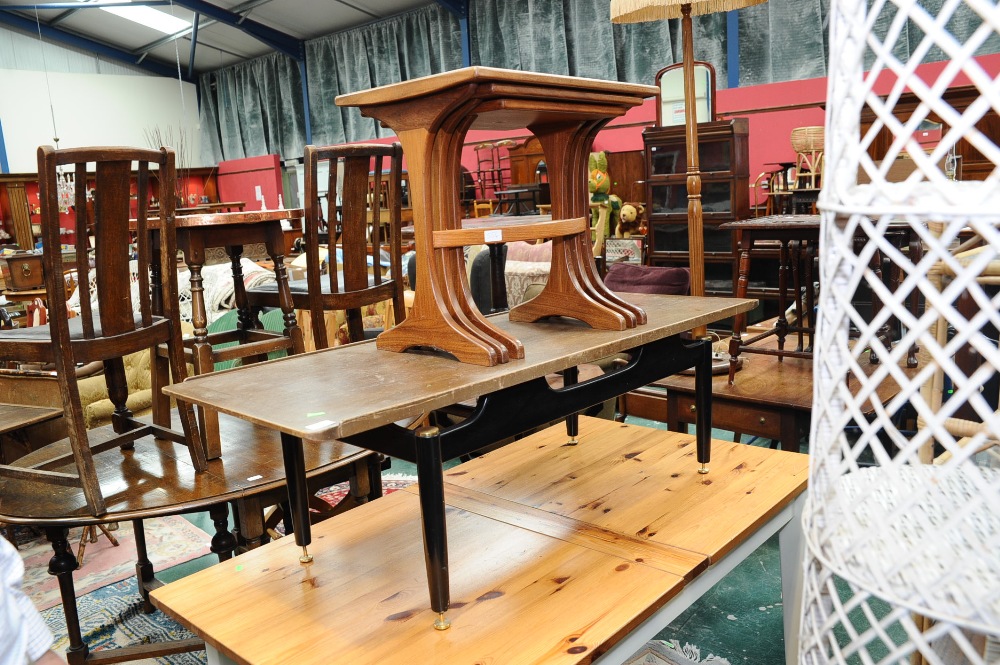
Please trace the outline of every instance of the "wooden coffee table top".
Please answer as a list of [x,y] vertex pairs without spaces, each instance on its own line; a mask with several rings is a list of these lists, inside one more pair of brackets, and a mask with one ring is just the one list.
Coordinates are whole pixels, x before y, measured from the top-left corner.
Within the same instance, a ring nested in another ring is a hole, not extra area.
[[[524,341],[525,358],[491,367],[473,366],[438,354],[400,353],[378,350],[373,343],[352,344],[220,372],[191,377],[186,382],[165,387],[164,393],[306,439],[341,438],[492,392],[659,340],[752,308],[757,301],[741,299],[629,294],[627,298],[647,311],[649,323],[623,331],[597,330],[574,320],[560,319],[534,323],[513,323],[504,314],[490,319],[493,324]],[[253,385],[268,387],[260,390],[246,390]]]
[[714,470],[707,477],[696,473],[693,436],[582,418],[580,445],[566,447],[564,426],[556,426],[451,470],[445,477],[452,598],[450,630],[433,630],[434,613],[427,607],[418,491],[409,487],[314,526],[313,562],[303,567],[291,537],[280,540],[153,591],[153,602],[237,663],[387,663],[589,663],[668,602],[719,555],[736,547],[752,530],[794,500],[805,489],[807,456],[716,441]]
[[[553,427],[477,458],[445,472],[446,487],[455,486],[558,516],[570,523],[581,524],[638,539],[647,551],[660,546],[697,554],[714,563],[806,489],[809,456],[713,439],[710,473],[699,475],[692,435],[581,416],[579,444],[568,445],[564,427]],[[667,568],[680,575],[681,569]]]

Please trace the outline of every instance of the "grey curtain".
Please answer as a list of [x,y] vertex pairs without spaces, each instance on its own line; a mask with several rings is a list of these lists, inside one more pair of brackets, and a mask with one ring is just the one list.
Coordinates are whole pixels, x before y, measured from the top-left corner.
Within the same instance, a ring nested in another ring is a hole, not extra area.
[[199,80],[203,142],[203,156],[207,163],[267,154],[278,154],[284,159],[302,156],[305,137],[304,108],[299,67],[295,61],[280,54],[272,53],[241,64],[202,75]]
[[[475,65],[652,84],[657,70],[682,59],[680,20],[624,25],[610,24],[610,0],[469,0],[470,60]],[[313,143],[333,144],[384,136],[388,132],[355,110],[335,107],[335,96],[461,67],[459,23],[451,14],[433,3],[415,11],[306,43],[306,56]],[[275,152],[286,158],[300,157],[305,139],[300,73],[297,63],[277,54],[201,76],[200,83],[204,157],[209,162]],[[828,17],[830,0],[773,0],[738,12],[740,67],[738,82],[743,86],[826,76],[828,56]],[[714,64],[720,89],[727,86],[727,17],[722,13],[694,18],[694,57]],[[965,40],[981,23],[979,16],[961,2],[947,25],[958,40]],[[911,21],[894,48],[900,60],[919,49],[924,35]],[[1000,53],[1000,37],[993,33],[978,49],[978,54]],[[893,16],[887,9],[875,24],[875,36],[885,36]],[[922,5],[935,15],[947,0],[923,0]],[[934,46],[925,60],[947,60],[947,53]]]
[[[658,70],[682,59],[682,45],[679,20],[613,26],[609,21],[611,0],[470,0],[471,63],[502,68],[623,81],[652,83]],[[726,73],[725,14],[697,17],[694,21],[694,42],[696,58],[712,62],[724,82]]]
[[332,144],[368,139],[390,134],[374,121],[362,117],[356,108],[339,108],[333,102],[337,95],[401,81],[459,68],[461,64],[461,47],[458,21],[447,11],[434,4],[415,11],[362,27],[307,42],[306,47],[313,141],[317,145]]
[[829,0],[769,0],[763,4],[739,10],[739,49],[740,61],[739,84],[743,86],[820,77],[826,76],[828,57],[828,23]]
[[[981,26],[982,20],[966,3],[958,3],[953,14],[947,21],[946,26],[949,31],[959,43],[963,43]],[[917,51],[925,37],[924,32],[909,20],[893,48],[893,55],[904,63],[907,59],[908,55]],[[873,32],[880,41],[884,39],[896,14],[895,7],[888,2],[875,22]],[[994,31],[990,31],[989,36],[976,51],[977,56],[1000,52],[1000,37]],[[945,0],[922,0],[920,4],[930,15],[939,17],[942,8],[947,4]],[[935,44],[930,47],[923,61],[941,61],[950,59],[947,53]],[[869,68],[876,58],[870,49],[866,55],[865,68]]]

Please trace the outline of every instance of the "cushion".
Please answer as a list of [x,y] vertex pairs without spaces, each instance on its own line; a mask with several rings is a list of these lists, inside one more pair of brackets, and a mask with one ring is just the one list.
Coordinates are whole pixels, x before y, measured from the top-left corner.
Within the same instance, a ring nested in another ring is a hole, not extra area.
[[669,267],[647,266],[624,263],[615,263],[610,266],[604,279],[606,286],[614,292],[623,292],[674,295],[687,295],[690,281],[689,269],[682,267]]
[[523,241],[507,242],[507,255],[506,257],[508,261],[539,262],[551,263],[552,241],[547,241],[540,244],[530,243]]

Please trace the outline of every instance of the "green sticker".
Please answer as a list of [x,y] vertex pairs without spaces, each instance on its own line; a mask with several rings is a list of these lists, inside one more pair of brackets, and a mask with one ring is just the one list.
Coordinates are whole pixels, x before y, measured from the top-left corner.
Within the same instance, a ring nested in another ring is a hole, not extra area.
[[312,412],[306,414],[306,417],[314,417],[318,416],[325,415],[325,412]]
[[244,566],[241,564],[236,566],[236,571],[239,572],[243,570]]

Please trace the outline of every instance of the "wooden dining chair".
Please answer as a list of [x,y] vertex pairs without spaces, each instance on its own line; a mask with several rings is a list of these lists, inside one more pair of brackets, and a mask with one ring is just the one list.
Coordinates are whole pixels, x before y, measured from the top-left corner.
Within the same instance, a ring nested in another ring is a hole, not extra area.
[[[170,440],[187,446],[193,468],[201,472],[208,466],[190,404],[178,402],[182,432],[138,421],[128,406],[129,391],[123,356],[166,343],[173,381],[186,379],[177,302],[176,241],[173,228],[176,175],[173,149],[152,150],[121,147],[76,148],[59,150],[44,145],[37,150],[43,250],[43,266],[49,313],[47,325],[3,331],[0,335],[0,360],[50,364],[55,370],[64,407],[70,453],[58,444],[52,444],[53,455],[30,466],[0,465],[0,476],[38,482],[40,502],[47,486],[80,487],[89,512],[97,517],[108,512],[96,470],[95,456],[119,448],[124,452],[146,437]],[[111,425],[87,431],[75,367],[92,362],[103,362],[107,392],[115,407]],[[79,285],[86,289],[93,272],[97,301],[83,294],[78,317],[67,317],[67,295],[61,246],[63,224],[74,224]],[[152,191],[161,202],[158,222],[149,221],[148,202]],[[137,284],[133,289],[130,266],[134,234],[138,265]],[[93,267],[88,262],[88,221],[93,221],[89,233],[94,239]],[[80,212],[75,218],[63,212],[67,203]],[[92,200],[93,220],[85,211]],[[64,191],[69,183],[73,194]]]
[[[401,244],[401,208],[402,150],[399,143],[389,144],[361,144],[319,147],[306,145],[304,155],[305,174],[304,191],[305,213],[306,279],[292,281],[290,285],[296,309],[309,310],[315,347],[320,349],[332,346],[324,321],[324,311],[344,310],[349,341],[364,340],[363,307],[391,299],[396,323],[405,319],[404,287]],[[327,273],[323,276],[319,247],[320,222],[323,218],[319,198],[321,161],[329,164],[326,190],[330,220],[339,220],[342,230],[340,241],[336,248],[331,244],[327,259]],[[276,285],[265,285],[247,291],[251,304],[256,307],[277,307]],[[389,247],[389,275],[383,276],[380,269],[380,249],[386,243]],[[344,174],[338,189],[338,169]],[[388,173],[383,172],[384,161],[388,159]]]

